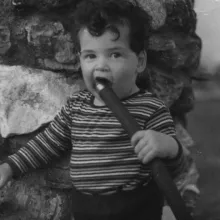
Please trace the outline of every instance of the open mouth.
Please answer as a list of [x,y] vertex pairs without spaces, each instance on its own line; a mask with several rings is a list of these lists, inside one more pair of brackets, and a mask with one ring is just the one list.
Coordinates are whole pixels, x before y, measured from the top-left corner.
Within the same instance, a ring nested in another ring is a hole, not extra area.
[[105,86],[110,86],[111,87],[112,86],[112,82],[108,79],[104,77],[96,77],[95,80],[96,82],[101,84]]

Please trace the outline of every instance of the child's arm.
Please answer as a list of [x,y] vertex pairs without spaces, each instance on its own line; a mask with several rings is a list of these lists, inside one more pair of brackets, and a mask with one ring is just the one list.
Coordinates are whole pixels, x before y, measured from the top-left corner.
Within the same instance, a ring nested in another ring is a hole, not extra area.
[[[50,124],[44,131],[28,142],[26,146],[22,147],[18,152],[8,157],[0,167],[0,179],[4,179],[1,175],[5,176],[5,172],[11,172],[13,176],[15,177],[25,173],[30,170],[42,167],[50,163],[54,159],[62,156],[63,152],[71,149],[71,134],[70,130],[71,118],[71,104],[74,100],[69,99],[67,103],[61,110]],[[11,169],[3,169],[7,166],[5,164],[9,165]]]
[[152,159],[157,158],[161,158],[165,162],[173,177],[174,177],[181,173],[185,168],[185,155],[182,148],[181,144],[177,140],[175,134],[175,130],[172,118],[169,113],[169,112],[165,106],[161,106],[149,119],[146,124],[146,130],[139,131],[134,134],[131,141],[132,145],[135,147],[135,151],[140,159],[144,164],[149,163]]

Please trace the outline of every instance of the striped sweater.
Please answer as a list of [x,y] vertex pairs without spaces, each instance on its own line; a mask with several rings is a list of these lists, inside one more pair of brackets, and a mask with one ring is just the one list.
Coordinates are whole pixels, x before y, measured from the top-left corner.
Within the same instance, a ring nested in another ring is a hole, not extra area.
[[[70,177],[74,186],[82,192],[91,194],[93,193],[104,194],[113,193],[119,188],[125,190],[131,190],[136,188],[140,185],[147,185],[152,178],[152,175],[148,165],[142,164],[138,159],[131,144],[127,134],[113,114],[106,106],[97,106],[93,105],[94,97],[92,94],[85,90],[73,95],[46,129],[31,140],[22,148],[16,153],[8,157],[7,162],[11,167],[15,176],[23,174],[32,169],[38,168],[55,160],[63,155],[64,151],[71,150],[70,169]],[[173,122],[168,110],[162,102],[156,98],[151,93],[144,91],[140,91],[121,101],[137,121],[142,129],[152,129],[175,137],[175,132]],[[177,158],[165,161],[172,175],[178,175],[184,167],[184,157],[181,153]]]

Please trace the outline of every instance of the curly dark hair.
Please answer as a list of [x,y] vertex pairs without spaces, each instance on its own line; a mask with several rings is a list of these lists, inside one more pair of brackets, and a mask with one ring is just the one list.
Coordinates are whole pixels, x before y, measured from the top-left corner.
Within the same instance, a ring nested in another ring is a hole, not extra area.
[[74,13],[74,30],[73,37],[75,38],[76,48],[78,52],[80,49],[78,34],[81,28],[87,28],[89,32],[92,36],[100,36],[107,30],[109,30],[115,34],[116,34],[116,40],[120,37],[120,33],[117,27],[119,25],[128,25],[130,31],[129,36],[130,46],[131,50],[138,54],[143,50],[146,50],[150,31],[150,17],[139,4],[136,0],[83,0],[78,4]]

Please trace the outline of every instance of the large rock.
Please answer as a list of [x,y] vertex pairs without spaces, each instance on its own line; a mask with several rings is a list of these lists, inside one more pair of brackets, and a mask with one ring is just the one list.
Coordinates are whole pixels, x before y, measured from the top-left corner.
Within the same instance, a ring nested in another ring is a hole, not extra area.
[[14,134],[23,134],[32,132],[44,124],[50,122],[56,114],[65,103],[67,99],[71,94],[80,90],[83,86],[82,80],[76,75],[67,78],[64,74],[28,68],[20,66],[9,66],[1,65],[0,68],[0,134],[4,137]]
[[[71,38],[70,32],[67,31],[62,22],[60,17],[57,14],[56,20],[50,19],[44,14],[35,13],[31,16],[27,16],[24,20],[23,17],[18,17],[11,25],[10,29],[12,37],[11,44],[12,45],[10,50],[7,54],[7,56],[3,56],[4,63],[9,64],[15,64],[29,66],[43,69],[61,71],[65,70],[70,72],[74,72],[78,71],[79,67],[79,63],[77,61],[77,57],[74,51],[74,44]],[[22,54],[24,56],[19,56]]]
[[15,181],[11,182],[0,191],[1,195],[0,202],[0,219],[3,220],[71,220],[71,189],[65,190],[52,189],[47,187],[43,184],[43,175],[39,173],[34,173],[24,177],[25,178]]

